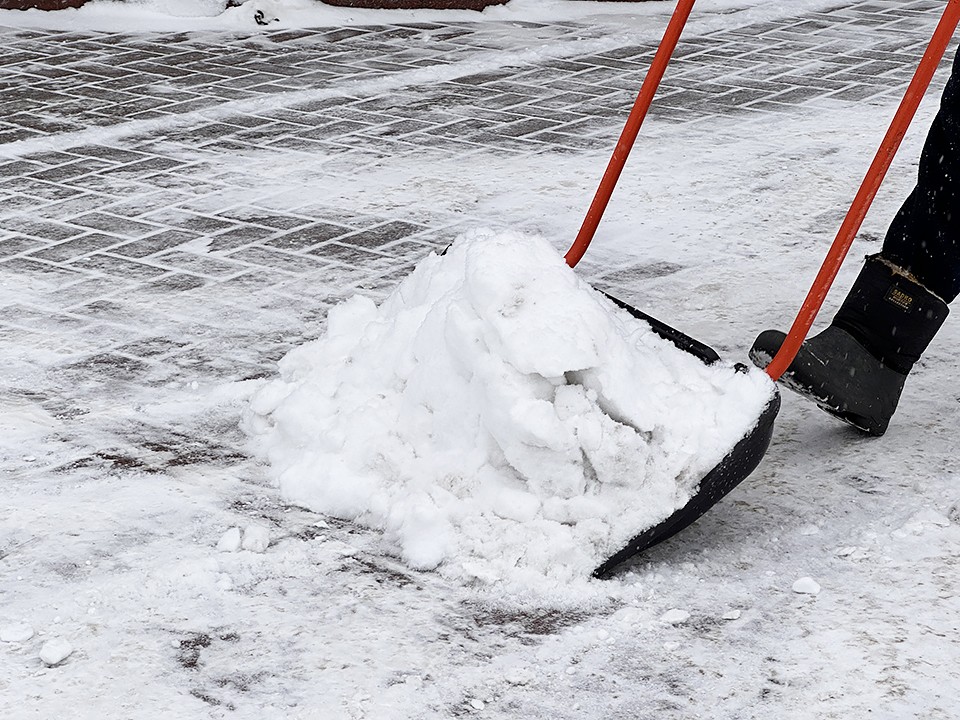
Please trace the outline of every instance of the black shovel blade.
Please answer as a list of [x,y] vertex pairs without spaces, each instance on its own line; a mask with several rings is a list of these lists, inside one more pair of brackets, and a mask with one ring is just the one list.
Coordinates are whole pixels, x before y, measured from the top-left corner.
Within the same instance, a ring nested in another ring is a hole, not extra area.
[[[768,447],[772,436],[774,421],[780,408],[780,393],[776,392],[760,414],[752,430],[737,442],[730,452],[701,480],[697,491],[686,504],[660,523],[639,533],[622,549],[594,569],[593,576],[599,578],[610,577],[619,566],[645,550],[673,536],[697,520],[747,477],[757,467]],[[718,361],[720,357],[713,349],[637,309],[607,294],[610,300],[636,317],[647,322],[656,333],[682,350],[695,356],[708,365]]]

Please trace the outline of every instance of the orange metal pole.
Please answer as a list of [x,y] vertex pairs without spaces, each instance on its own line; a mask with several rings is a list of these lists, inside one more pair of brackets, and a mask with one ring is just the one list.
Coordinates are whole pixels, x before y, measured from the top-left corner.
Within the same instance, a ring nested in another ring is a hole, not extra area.
[[777,354],[766,369],[769,376],[775,381],[784,373],[794,359],[807,335],[873,201],[936,70],[960,21],[960,0],[950,0],[889,128],[811,288],[785,340]]
[[576,239],[565,255],[565,260],[570,267],[575,267],[585,253],[594,235],[639,132],[641,126],[694,4],[695,0],[679,0],[669,22],[627,121]]

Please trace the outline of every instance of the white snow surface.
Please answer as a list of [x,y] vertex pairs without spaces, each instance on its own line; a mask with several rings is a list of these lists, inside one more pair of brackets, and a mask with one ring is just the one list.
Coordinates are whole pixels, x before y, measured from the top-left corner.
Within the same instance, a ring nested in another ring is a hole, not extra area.
[[[140,296],[105,279],[108,304],[128,319],[75,328],[76,314],[59,314],[60,327],[34,325],[52,294],[83,291],[90,279],[65,282],[8,272],[0,275],[0,301],[23,312],[3,318],[0,400],[0,628],[27,625],[37,632],[21,642],[0,642],[0,718],[39,718],[423,719],[461,717],[593,720],[654,717],[671,719],[954,718],[956,710],[960,474],[955,467],[960,408],[955,391],[960,325],[951,317],[909,378],[896,416],[883,439],[866,439],[786,392],[771,447],[757,471],[684,534],[651,550],[621,576],[546,597],[501,593],[496,585],[465,586],[434,571],[414,571],[384,554],[382,534],[282,503],[261,465],[239,455],[170,463],[203,441],[238,449],[244,440],[236,426],[261,380],[227,382],[198,366],[154,365],[162,382],[89,387],[90,378],[64,379],[63,365],[155,334],[182,341],[206,338],[213,359],[243,364],[251,355],[317,335],[323,319],[302,301],[322,295],[346,297],[370,277],[318,272],[260,290],[209,285],[184,294]],[[689,122],[650,117],[579,275],[713,346],[726,358],[743,359],[757,331],[790,324],[900,98],[886,95],[823,98],[774,110]],[[345,211],[435,224],[426,203],[466,225],[509,224],[556,240],[573,237],[608,154],[594,151],[510,155],[479,148],[469,159],[424,150],[385,158],[359,150],[346,159],[253,146],[207,163],[202,150],[165,140],[166,151],[186,161],[212,212],[230,208],[299,212],[309,194]],[[921,145],[945,77],[941,69],[823,310],[822,328],[913,184]],[[610,13],[609,38],[627,30],[647,44],[665,23],[671,3],[569,3]],[[761,3],[727,15],[724,2],[700,0],[686,38],[742,17],[803,15],[814,3]],[[130,22],[132,6],[99,3],[96,24],[124,29],[194,29],[180,17]],[[255,523],[271,528],[267,553],[216,551],[224,531]],[[875,44],[875,29],[843,22],[862,10],[847,3],[832,17],[838,50]],[[0,25],[84,27],[90,14],[1,11]],[[775,31],[744,46],[782,54],[785,80],[803,62]],[[44,668],[37,653],[53,637],[67,638],[77,651],[57,668]],[[913,53],[936,23],[936,8],[915,15],[918,31],[903,33]],[[816,598],[791,592],[792,582],[807,575],[826,588]],[[124,201],[143,202],[156,189],[141,174]],[[520,42],[480,57],[512,67]],[[68,150],[97,138],[53,132],[57,148]],[[5,217],[44,219],[36,205],[0,208]],[[690,60],[721,73],[729,61],[705,52]],[[430,80],[394,88],[413,102]],[[681,625],[660,620],[672,608],[691,614]],[[567,42],[536,41],[556,58]],[[899,12],[900,3],[880,0],[866,7]],[[676,271],[650,276],[643,271],[664,262]],[[360,81],[361,98],[386,91]],[[110,142],[122,149],[132,134],[124,130]],[[630,17],[656,18],[646,30]]]
[[680,350],[581,280],[546,240],[516,233],[477,230],[458,238],[443,255],[429,254],[380,306],[358,294],[330,312],[325,336],[289,353],[280,363],[281,377],[254,396],[246,423],[288,502],[385,531],[405,563],[424,570],[440,566],[447,577],[528,583],[544,578],[564,584],[584,577],[638,533],[664,519],[690,499],[704,476],[751,430],[775,391],[772,381],[760,370],[737,371],[729,363],[708,366],[690,353]]

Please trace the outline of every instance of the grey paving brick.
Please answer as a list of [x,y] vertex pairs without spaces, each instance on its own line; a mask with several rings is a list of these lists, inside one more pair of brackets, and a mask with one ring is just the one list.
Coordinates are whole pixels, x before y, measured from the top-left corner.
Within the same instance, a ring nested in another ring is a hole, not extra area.
[[143,258],[184,245],[197,239],[201,235],[180,229],[169,229],[152,235],[128,242],[112,249],[111,253],[131,258]]
[[330,240],[309,251],[312,254],[326,259],[361,267],[366,266],[373,262],[386,256],[361,246],[348,244]]
[[269,240],[263,244],[282,249],[295,251],[304,249],[335,238],[341,238],[353,232],[351,228],[341,225],[329,223],[314,223],[305,227],[280,235]]
[[162,336],[153,336],[131,343],[123,345],[117,348],[117,351],[125,355],[143,358],[153,358],[173,352],[187,346],[187,343],[178,341]]
[[[208,249],[212,252],[225,252],[247,246],[258,242],[275,234],[275,230],[257,226],[240,226],[235,229],[219,234],[209,239]],[[282,243],[277,247],[283,247]]]
[[80,377],[88,381],[93,380],[106,383],[112,381],[133,381],[143,377],[149,369],[148,365],[141,360],[116,353],[101,353],[86,358],[81,361],[60,367],[58,373],[68,377]]
[[17,326],[44,333],[57,333],[72,332],[89,324],[84,319],[57,312],[52,312],[18,304],[0,308],[0,323]]
[[19,237],[12,237],[10,238],[0,239],[0,259],[32,251],[39,246],[44,248],[45,244],[41,241],[39,241],[35,238]]
[[33,257],[53,262],[65,262],[92,253],[117,244],[121,242],[116,236],[109,236],[97,233],[89,233],[68,241],[46,246],[29,254]]
[[48,241],[55,242],[76,236],[82,233],[80,229],[59,223],[47,222],[23,215],[0,219],[0,228]]
[[238,274],[246,270],[246,266],[220,258],[216,258],[189,252],[173,251],[154,256],[151,261],[158,265],[176,270],[188,271],[195,274],[214,277]]
[[142,216],[143,220],[151,223],[155,226],[167,226],[202,235],[212,234],[236,227],[237,223],[226,219],[197,214],[172,208],[166,208]]
[[75,225],[94,229],[124,237],[142,237],[155,232],[159,229],[156,225],[147,224],[111,214],[96,212],[73,218],[69,221]]
[[81,275],[79,281],[59,286],[49,291],[46,295],[47,301],[53,306],[68,310],[78,305],[86,304],[97,298],[109,295],[123,287],[115,278],[101,277],[85,277]]
[[74,260],[70,264],[70,268],[80,268],[125,279],[149,279],[163,274],[168,271],[164,268],[133,261],[119,256],[101,253],[97,253]]
[[37,283],[39,287],[52,288],[59,287],[66,283],[81,278],[80,274],[75,270],[41,261],[16,256],[10,259],[0,261],[0,271],[16,274],[28,279],[32,283]]
[[0,163],[0,177],[17,177],[41,170],[43,166],[37,163],[29,162],[22,160],[15,160]]
[[188,291],[205,286],[212,280],[207,277],[180,272],[164,276],[139,286],[140,292],[165,296]]
[[322,261],[261,246],[251,246],[226,254],[229,258],[241,261],[251,265],[292,273],[305,273],[316,269]]
[[425,230],[426,226],[400,221],[391,221],[359,232],[344,236],[337,241],[341,244],[357,246],[363,248],[370,248],[377,249]]

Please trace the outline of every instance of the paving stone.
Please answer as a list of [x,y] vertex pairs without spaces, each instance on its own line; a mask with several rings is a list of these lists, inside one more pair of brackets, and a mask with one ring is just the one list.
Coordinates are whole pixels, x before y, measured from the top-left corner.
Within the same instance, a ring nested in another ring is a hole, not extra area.
[[[270,213],[253,208],[244,207],[223,211],[218,215],[248,224],[278,230],[289,230],[311,224],[309,219],[292,215]],[[229,223],[233,227],[237,223]]]
[[402,221],[393,221],[359,232],[344,236],[338,240],[339,244],[358,246],[367,249],[377,249],[394,242],[425,230],[424,226]]
[[[275,230],[264,227],[251,226],[241,226],[210,238],[208,248],[209,252],[225,252],[247,246],[270,237],[275,234]],[[276,247],[285,247],[282,243]]]
[[80,276],[79,281],[61,285],[53,289],[46,295],[47,301],[51,306],[69,310],[78,305],[88,303],[94,299],[109,295],[125,286],[118,283],[116,279],[111,277],[94,277]]
[[228,254],[227,257],[245,262],[249,264],[286,272],[297,273],[304,273],[316,269],[320,261],[315,259],[264,247],[251,246]]
[[159,295],[167,295],[189,291],[205,286],[211,282],[210,278],[181,272],[164,276],[139,286],[140,292]]
[[272,238],[263,244],[287,250],[300,250],[311,247],[335,238],[340,238],[353,232],[351,228],[341,225],[326,223],[313,223],[306,227]]
[[20,237],[12,237],[10,238],[0,239],[0,259],[13,256],[33,250],[39,246],[44,247],[45,243],[34,238]]
[[236,227],[237,223],[220,218],[186,212],[169,208],[143,215],[142,219],[156,226],[167,226],[195,233],[199,235],[212,234]]
[[65,314],[55,313],[17,304],[0,308],[0,322],[46,333],[71,332],[88,324],[85,320]]
[[68,261],[103,249],[117,244],[121,242],[119,238],[96,233],[90,233],[68,241],[46,246],[30,254],[33,257],[54,262]]
[[157,231],[158,226],[150,225],[125,218],[105,213],[90,213],[70,219],[73,224],[123,236],[135,237],[147,235]]
[[76,270],[44,262],[22,257],[15,257],[0,261],[0,270],[9,273],[17,274],[26,279],[31,283],[36,283],[36,287],[44,288],[59,287],[66,283],[82,278],[81,274]]
[[323,243],[309,251],[313,255],[360,267],[364,267],[377,260],[387,256],[372,251],[366,248],[332,241]]
[[147,279],[163,274],[168,271],[164,268],[137,262],[113,255],[98,253],[80,258],[70,263],[70,268],[81,268],[126,279]]
[[158,265],[177,270],[182,270],[201,275],[214,277],[219,276],[234,275],[244,271],[247,267],[226,260],[193,253],[174,251],[155,256],[151,260]]
[[117,351],[127,355],[144,358],[152,358],[170,353],[185,347],[187,343],[175,341],[163,336],[154,336],[118,347]]
[[0,163],[0,177],[19,177],[43,169],[43,166],[38,163],[29,162],[21,160],[15,160],[6,162]]
[[195,240],[200,237],[198,234],[180,229],[170,229],[150,236],[131,241],[112,249],[113,254],[134,258],[142,258],[186,244]]

